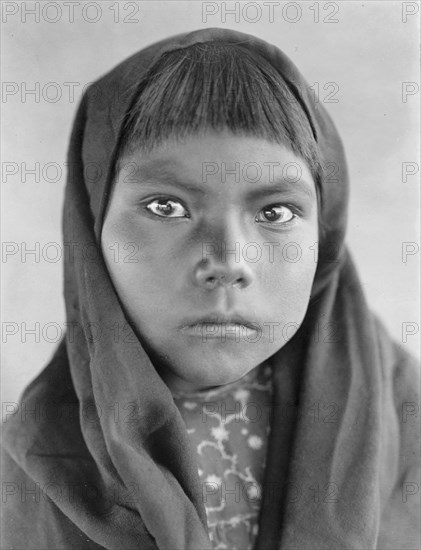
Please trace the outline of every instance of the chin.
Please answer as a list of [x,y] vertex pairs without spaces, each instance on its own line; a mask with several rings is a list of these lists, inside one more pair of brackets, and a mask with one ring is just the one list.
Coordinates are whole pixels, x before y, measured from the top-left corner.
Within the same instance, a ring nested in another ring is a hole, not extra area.
[[199,354],[189,353],[189,357],[184,357],[172,365],[172,371],[177,372],[180,377],[187,382],[198,387],[203,387],[229,384],[238,380],[247,374],[270,357],[275,351],[267,353],[256,353],[252,354],[246,349],[236,349],[231,346],[227,347],[219,346],[217,350],[213,345],[213,349]]

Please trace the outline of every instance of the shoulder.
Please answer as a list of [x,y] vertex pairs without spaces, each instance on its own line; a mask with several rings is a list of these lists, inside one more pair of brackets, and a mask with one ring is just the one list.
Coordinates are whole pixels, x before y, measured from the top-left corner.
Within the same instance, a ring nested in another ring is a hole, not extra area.
[[383,380],[382,394],[382,401],[384,409],[384,419],[388,418],[388,412],[394,416],[400,440],[400,458],[408,465],[412,462],[417,466],[418,462],[420,435],[420,369],[419,362],[404,348],[404,344],[394,341],[389,335],[381,321],[375,317],[375,321]]
[[381,389],[382,448],[383,446],[381,461],[383,466],[380,471],[381,485],[385,493],[381,514],[377,547],[380,550],[393,550],[397,548],[413,549],[419,545],[420,512],[420,371],[418,361],[407,352],[403,343],[398,343],[391,338],[383,324],[378,318],[374,317],[378,350],[383,382]]
[[2,526],[1,549],[6,550],[18,549],[23,550],[37,548],[48,550],[73,549],[98,550],[102,548],[86,537],[61,511],[51,498],[46,495],[41,484],[36,482],[27,475],[2,446],[1,451],[2,477]]

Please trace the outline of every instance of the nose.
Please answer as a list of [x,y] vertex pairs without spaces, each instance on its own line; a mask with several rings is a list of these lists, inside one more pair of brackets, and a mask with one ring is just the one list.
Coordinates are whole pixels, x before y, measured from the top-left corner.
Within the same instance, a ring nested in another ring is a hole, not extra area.
[[249,286],[252,281],[252,276],[250,271],[244,263],[236,263],[236,258],[229,261],[222,262],[207,258],[200,261],[195,270],[194,276],[196,284],[203,289],[212,290],[218,287],[230,287],[239,289],[243,289]]
[[202,235],[212,235],[212,242],[202,242],[201,258],[194,268],[194,278],[197,285],[202,288],[210,290],[220,287],[242,289],[247,288],[254,280],[254,271],[246,256],[242,253],[250,235],[245,235],[245,229],[238,215],[222,210],[219,217],[213,215],[207,227],[203,227]]

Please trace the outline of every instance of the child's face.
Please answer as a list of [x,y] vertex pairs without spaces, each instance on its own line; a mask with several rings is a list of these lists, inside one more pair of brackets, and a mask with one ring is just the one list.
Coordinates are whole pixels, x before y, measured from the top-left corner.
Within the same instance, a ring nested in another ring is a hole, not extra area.
[[168,140],[148,154],[139,151],[124,160],[115,184],[102,231],[101,245],[112,280],[128,315],[160,374],[171,389],[188,391],[232,382],[240,378],[278,351],[294,333],[305,316],[316,268],[318,228],[315,184],[304,161],[282,146],[255,137],[238,137],[225,132],[180,140]]

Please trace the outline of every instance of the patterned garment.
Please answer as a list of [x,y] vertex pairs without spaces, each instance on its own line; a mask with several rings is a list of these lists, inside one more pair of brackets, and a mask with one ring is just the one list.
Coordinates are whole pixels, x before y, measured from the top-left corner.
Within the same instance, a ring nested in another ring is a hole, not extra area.
[[268,436],[270,429],[270,405],[272,392],[271,367],[266,364],[262,364],[240,380],[213,390],[184,394],[178,393],[174,395],[174,400],[182,415],[197,453],[198,471],[202,484],[202,494],[207,516],[209,534],[215,549],[244,550],[252,550],[257,537]]

